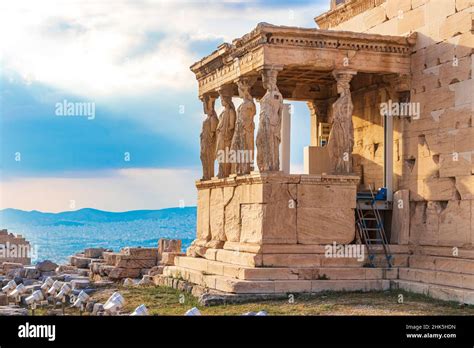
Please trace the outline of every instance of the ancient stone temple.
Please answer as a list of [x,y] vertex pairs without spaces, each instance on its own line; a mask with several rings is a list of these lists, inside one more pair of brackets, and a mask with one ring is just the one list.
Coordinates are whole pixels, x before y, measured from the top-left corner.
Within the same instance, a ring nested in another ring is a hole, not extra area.
[[[202,178],[196,182],[198,198],[196,238],[185,256],[176,257],[175,264],[164,269],[165,276],[180,277],[211,289],[233,293],[269,293],[318,292],[328,290],[376,290],[399,288],[466,303],[474,303],[474,170],[472,155],[474,149],[473,100],[473,3],[469,0],[333,0],[329,11],[314,18],[320,29],[281,26],[261,23],[242,37],[221,45],[211,54],[192,65],[206,116],[201,135]],[[290,128],[292,115],[288,104],[291,100],[307,102],[311,130],[304,153],[304,173],[289,173]],[[220,100],[223,110],[218,116],[215,110],[215,100]]]

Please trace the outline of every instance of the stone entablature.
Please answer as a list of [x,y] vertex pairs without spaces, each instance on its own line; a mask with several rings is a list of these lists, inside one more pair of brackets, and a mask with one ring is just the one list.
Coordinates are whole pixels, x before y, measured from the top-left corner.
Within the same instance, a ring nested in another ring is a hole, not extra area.
[[[191,66],[191,70],[195,73],[199,86],[199,93],[201,97],[207,93],[217,94],[217,90],[220,86],[232,83],[241,76],[248,75],[258,76],[260,71],[267,67],[280,67],[300,65],[308,67],[312,70],[327,72],[344,69],[354,69],[360,72],[381,73],[410,74],[410,58],[411,48],[415,41],[415,37],[404,37],[368,34],[282,26],[277,26],[266,23],[260,23],[255,29],[241,38],[234,40],[232,44],[224,43],[210,55],[202,59]],[[236,87],[233,94],[237,95]],[[279,82],[284,83],[280,77]],[[291,48],[291,54],[288,53]]]
[[315,18],[315,21],[321,29],[329,29],[334,27],[362,13],[380,5],[387,0],[347,0],[344,4],[339,5],[327,12]]

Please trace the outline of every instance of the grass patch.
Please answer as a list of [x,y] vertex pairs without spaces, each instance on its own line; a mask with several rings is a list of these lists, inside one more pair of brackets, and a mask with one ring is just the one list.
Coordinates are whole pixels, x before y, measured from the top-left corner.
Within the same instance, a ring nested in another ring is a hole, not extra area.
[[[229,304],[207,307],[201,306],[193,296],[168,287],[147,286],[141,287],[120,287],[104,289],[92,295],[91,298],[103,304],[114,291],[118,291],[126,298],[125,312],[131,312],[138,306],[142,304],[146,305],[151,315],[182,315],[190,308],[197,307],[203,315],[241,315],[246,312],[263,310],[272,315],[474,315],[474,306],[461,305],[457,303],[436,300],[420,294],[415,294],[403,291],[359,292],[348,292],[344,293],[328,292],[314,295],[304,294],[295,294],[293,303],[283,299],[279,300],[271,300],[240,304]],[[67,308],[66,314],[79,314],[78,310]],[[40,309],[36,310],[37,315],[45,314],[46,310]],[[400,294],[403,295],[403,303],[398,303]]]

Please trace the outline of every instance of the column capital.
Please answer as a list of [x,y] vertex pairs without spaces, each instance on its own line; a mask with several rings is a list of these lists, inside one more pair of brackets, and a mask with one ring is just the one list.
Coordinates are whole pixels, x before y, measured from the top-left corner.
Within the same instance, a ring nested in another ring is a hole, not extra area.
[[226,85],[219,86],[217,89],[219,96],[232,97],[234,93],[234,85],[230,84],[226,84]]
[[336,81],[347,82],[348,84],[357,73],[357,71],[353,70],[334,70],[332,73]]

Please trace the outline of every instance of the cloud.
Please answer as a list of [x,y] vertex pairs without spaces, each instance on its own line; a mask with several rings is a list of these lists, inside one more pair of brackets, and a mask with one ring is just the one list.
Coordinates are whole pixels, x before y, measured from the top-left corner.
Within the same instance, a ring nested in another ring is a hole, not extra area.
[[[177,90],[197,88],[194,77],[188,68],[191,64],[202,57],[191,48],[197,42],[209,42],[230,41],[253,29],[258,22],[264,21],[276,24],[314,26],[312,17],[326,7],[326,0],[319,3],[298,2],[286,5],[260,2],[152,1],[92,1],[32,0],[28,1],[4,2],[0,6],[0,39],[2,47],[2,64],[6,70],[16,72],[28,83],[35,81],[72,93],[97,96],[106,95],[133,95],[160,89]],[[214,49],[209,46],[208,55]]]
[[103,210],[116,211],[147,209],[156,209],[179,206],[181,199],[186,206],[192,206],[196,204],[194,181],[198,178],[199,172],[191,170],[161,169],[152,169],[136,168],[113,171],[91,173],[90,176],[69,178],[53,177],[40,177],[18,178],[14,180],[0,182],[0,209],[7,208],[15,208],[25,210],[32,210],[40,208],[42,211],[55,212],[92,207]]

